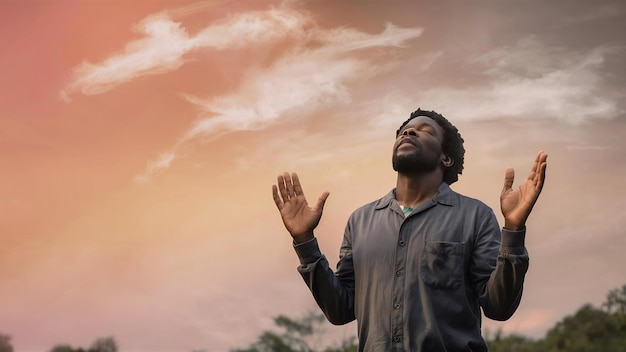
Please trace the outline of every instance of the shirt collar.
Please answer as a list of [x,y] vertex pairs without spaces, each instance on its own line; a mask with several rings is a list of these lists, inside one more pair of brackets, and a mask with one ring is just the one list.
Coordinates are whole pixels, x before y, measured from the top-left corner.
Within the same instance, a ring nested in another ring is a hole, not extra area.
[[[434,196],[434,200],[438,203],[444,205],[450,206],[454,206],[456,203],[454,195],[455,193],[449,186],[446,182],[442,182],[438,188],[437,194]],[[376,210],[382,209],[388,207],[392,202],[396,201],[396,189],[394,188],[382,198],[378,200],[375,206]]]

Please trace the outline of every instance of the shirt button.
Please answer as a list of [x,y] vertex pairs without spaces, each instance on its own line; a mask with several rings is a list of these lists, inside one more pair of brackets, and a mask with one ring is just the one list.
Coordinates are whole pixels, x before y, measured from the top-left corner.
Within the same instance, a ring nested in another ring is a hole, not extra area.
[[394,305],[394,309],[396,309],[396,310],[401,308],[401,304],[397,303],[395,304]]
[[397,272],[396,270],[396,276],[401,277],[403,275],[403,271],[402,270],[398,270]]
[[394,342],[399,342],[401,341],[401,337],[399,336],[394,336],[393,339]]
[[404,246],[405,245],[405,241],[404,240],[400,240],[399,243],[400,246]]

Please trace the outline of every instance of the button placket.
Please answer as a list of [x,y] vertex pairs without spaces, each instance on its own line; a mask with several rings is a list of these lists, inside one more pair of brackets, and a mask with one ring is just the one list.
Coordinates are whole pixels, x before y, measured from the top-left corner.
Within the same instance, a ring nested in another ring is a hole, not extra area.
[[398,235],[395,257],[395,266],[392,292],[393,292],[392,298],[391,323],[391,337],[393,345],[392,351],[403,351],[402,341],[404,329],[403,304],[405,297],[405,271],[408,252],[406,237],[410,230],[410,222],[405,220],[401,226]]

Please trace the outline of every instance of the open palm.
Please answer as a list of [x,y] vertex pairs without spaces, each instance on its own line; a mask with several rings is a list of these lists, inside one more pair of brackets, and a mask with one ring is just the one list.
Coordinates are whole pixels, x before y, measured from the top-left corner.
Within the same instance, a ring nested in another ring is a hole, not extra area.
[[547,154],[541,150],[537,156],[527,179],[516,189],[512,189],[514,178],[514,171],[511,167],[506,170],[503,189],[500,197],[501,209],[503,215],[505,219],[505,228],[512,230],[519,230],[524,228],[526,221],[542,190],[544,183],[547,164]]
[[284,225],[296,242],[303,242],[313,237],[313,231],[318,225],[322,215],[324,204],[330,193],[325,192],[319,197],[315,207],[310,207],[303,192],[299,179],[296,173],[283,173],[277,177],[278,185],[272,185],[273,197],[274,201],[281,215]]

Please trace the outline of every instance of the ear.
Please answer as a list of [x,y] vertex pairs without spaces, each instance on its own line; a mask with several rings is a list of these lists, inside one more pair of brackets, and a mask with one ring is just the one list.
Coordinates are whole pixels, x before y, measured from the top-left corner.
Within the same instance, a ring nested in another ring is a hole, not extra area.
[[454,164],[454,160],[447,155],[444,155],[442,159],[442,163],[445,167],[449,167],[453,165]]

